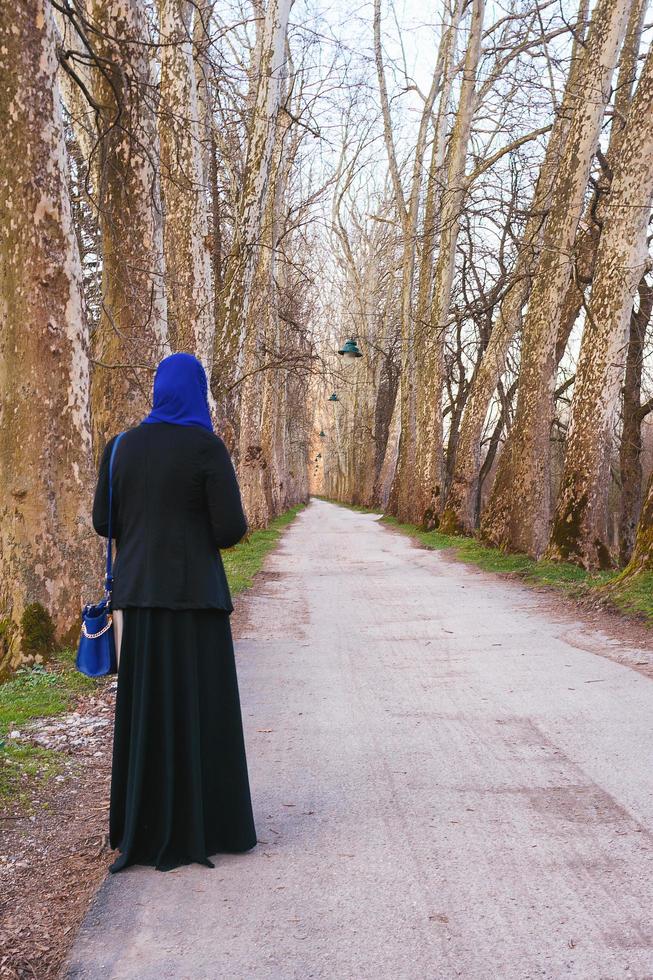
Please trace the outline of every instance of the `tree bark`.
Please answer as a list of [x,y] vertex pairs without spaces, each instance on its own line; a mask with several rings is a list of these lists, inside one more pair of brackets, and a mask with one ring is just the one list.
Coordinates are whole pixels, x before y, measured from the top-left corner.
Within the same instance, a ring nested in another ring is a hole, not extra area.
[[418,351],[417,368],[418,405],[416,431],[416,459],[411,491],[418,523],[428,529],[439,523],[443,500],[443,465],[442,392],[444,380],[444,346],[452,292],[456,253],[462,210],[468,187],[465,177],[465,167],[476,98],[476,76],[480,56],[484,13],[484,0],[473,0],[471,24],[465,59],[458,108],[447,154],[445,185],[442,195],[438,257],[434,273],[433,296],[428,328],[422,329],[416,346]]
[[264,214],[257,220],[259,247],[253,252],[256,262],[248,302],[248,314],[244,329],[242,364],[243,383],[240,388],[239,453],[239,478],[249,522],[251,527],[265,527],[274,513],[273,487],[279,480],[274,414],[279,400],[283,401],[284,395],[277,371],[271,365],[277,355],[278,319],[278,302],[276,278],[276,260],[280,231],[281,214],[288,174],[284,159],[285,141],[290,122],[289,115],[280,111],[286,84],[286,68],[277,51],[273,53],[275,46],[282,43],[285,51],[285,37],[275,37],[275,31],[286,31],[287,17],[265,27],[262,42],[262,65],[270,59],[277,77],[274,92],[265,97],[266,115],[254,120],[254,130],[259,123],[273,127],[272,151],[266,165],[265,182],[266,188],[261,204]]
[[416,461],[416,403],[415,315],[413,297],[416,260],[416,246],[426,146],[431,114],[462,12],[462,4],[457,1],[451,23],[442,36],[430,89],[421,115],[407,202],[403,189],[396,155],[381,43],[381,0],[375,0],[373,19],[375,60],[383,120],[384,136],[395,201],[395,209],[402,227],[401,318],[402,345],[401,350],[402,364],[399,390],[400,422],[398,457],[388,503],[388,511],[403,520],[420,520],[419,507],[412,492]]
[[622,566],[629,562],[633,551],[637,526],[642,500],[642,467],[641,463],[642,441],[642,422],[648,408],[641,405],[641,393],[644,350],[647,329],[653,310],[653,287],[643,279],[639,286],[639,309],[631,313],[629,342],[627,351],[623,393],[623,423],[620,446],[620,473],[621,493],[619,523],[619,561]]
[[593,192],[585,210],[574,245],[573,270],[562,305],[556,350],[556,365],[561,362],[572,330],[585,300],[585,293],[593,278],[597,250],[604,218],[605,203],[609,194],[614,166],[619,157],[625,136],[626,126],[637,70],[644,16],[649,0],[634,0],[630,12],[626,33],[619,63],[609,142]]
[[448,533],[471,534],[478,525],[478,484],[481,464],[481,442],[489,409],[499,381],[504,371],[509,348],[522,324],[522,312],[528,298],[541,253],[545,224],[556,176],[567,141],[574,108],[578,99],[578,85],[584,49],[582,39],[586,8],[585,0],[579,12],[580,32],[574,44],[570,72],[561,106],[549,139],[533,197],[529,215],[513,273],[513,283],[502,302],[477,372],[471,383],[462,421],[452,478],[441,523]]
[[149,57],[147,22],[141,0],[95,0],[93,12],[98,29],[97,54],[103,59],[101,68],[94,69],[94,97],[102,108],[100,119],[99,154],[99,208],[103,245],[103,301],[100,322],[93,338],[94,366],[91,389],[92,419],[95,457],[99,457],[107,439],[117,431],[134,424],[149,410],[152,375],[161,357],[169,352],[164,277],[165,273],[159,172],[159,144],[155,107],[155,89]]
[[207,189],[202,154],[205,135],[202,126],[203,119],[198,97],[192,38],[194,4],[189,0],[160,0],[161,64],[161,101],[159,117],[162,187],[164,207],[164,239],[169,332],[172,348],[195,354],[202,362],[210,378],[212,366],[215,325],[207,203]]
[[247,155],[239,209],[219,300],[220,320],[216,334],[215,357],[212,384],[213,391],[221,411],[227,412],[233,399],[232,386],[243,363],[251,298],[263,228],[281,95],[288,21],[292,0],[269,0],[256,47],[258,61],[253,67],[253,74],[258,77],[248,140]]
[[481,521],[482,536],[493,544],[539,557],[546,547],[550,526],[550,435],[554,406],[553,397],[556,345],[560,324],[561,304],[570,276],[573,243],[581,214],[591,163],[595,154],[614,69],[626,27],[629,5],[620,0],[600,0],[594,10],[578,91],[578,99],[566,147],[560,164],[545,232],[543,247],[524,324],[517,409],[515,423],[503,448],[490,501]]
[[26,0],[0,14],[0,66],[4,87],[0,113],[3,136],[0,146],[0,563],[0,616],[10,620],[12,667],[20,660],[20,635],[16,628],[26,604],[37,602],[49,611],[61,634],[78,618],[83,593],[95,582],[99,555],[89,517],[89,495],[93,481],[89,411],[88,335],[82,296],[82,273],[68,194],[67,165],[57,72],[55,29],[48,0]]
[[632,576],[653,570],[653,473],[650,478],[636,533],[635,544],[632,556],[627,566],[619,577],[618,582],[624,581]]
[[609,203],[598,250],[594,280],[578,362],[562,481],[549,550],[550,557],[574,561],[589,569],[609,567],[612,563],[607,532],[609,450],[624,370],[630,320],[637,289],[647,266],[647,230],[653,189],[653,56],[653,50],[648,56],[633,100],[621,152],[616,162]]

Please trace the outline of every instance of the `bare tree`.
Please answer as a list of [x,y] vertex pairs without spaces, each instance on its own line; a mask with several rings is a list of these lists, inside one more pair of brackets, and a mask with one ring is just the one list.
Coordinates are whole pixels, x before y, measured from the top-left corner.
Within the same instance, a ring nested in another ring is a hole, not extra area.
[[644,278],[639,285],[639,307],[631,313],[629,342],[626,357],[623,392],[623,420],[619,456],[619,472],[621,488],[619,524],[619,563],[625,566],[630,560],[633,550],[642,501],[642,422],[653,409],[653,403],[650,398],[642,405],[642,380],[646,333],[653,311],[653,286]]
[[571,255],[592,161],[596,152],[601,125],[610,93],[610,83],[624,35],[630,5],[620,0],[599,0],[594,12],[578,87],[577,102],[569,135],[557,175],[540,258],[524,324],[516,418],[501,455],[490,501],[481,521],[481,528],[485,539],[501,546],[539,556],[547,546],[550,522],[550,431],[552,423],[556,349],[563,295],[571,274]]
[[219,405],[225,405],[241,360],[242,345],[246,335],[251,296],[264,218],[281,97],[283,72],[286,56],[287,26],[292,0],[270,0],[264,13],[260,3],[256,4],[258,40],[254,51],[255,63],[251,69],[256,81],[255,92],[247,138],[247,152],[237,215],[220,298],[220,322],[217,329],[212,387]]
[[641,280],[648,267],[647,230],[653,192],[653,90],[653,54],[650,50],[629,113],[620,154],[615,166],[607,212],[599,246],[592,290],[578,363],[561,491],[557,507],[549,552],[554,557],[577,561],[587,568],[607,567],[613,562],[607,541],[608,469],[613,423],[616,415],[623,377],[633,303]]
[[110,434],[137,421],[147,410],[153,370],[162,356],[169,351],[159,167],[160,160],[154,81],[145,8],[140,0],[96,0],[85,28],[93,59],[93,97],[98,113],[98,204],[103,243],[102,316],[93,338],[94,366],[91,391],[94,450],[97,457]]
[[[424,100],[414,154],[411,178],[407,198],[403,187],[394,136],[383,58],[381,35],[381,0],[375,0],[373,25],[375,58],[387,156],[394,194],[396,211],[403,235],[401,318],[402,328],[402,363],[400,389],[400,430],[398,458],[388,506],[391,512],[406,520],[420,519],[419,502],[412,493],[416,461],[416,443],[417,433],[415,376],[416,372],[416,347],[414,301],[414,285],[421,196],[425,167],[424,163],[432,111],[452,49],[463,6],[457,3],[440,41],[430,88]],[[442,125],[436,130],[441,140],[445,137]],[[446,106],[447,94],[440,95]]]
[[571,67],[562,103],[556,117],[538,177],[526,224],[509,285],[502,300],[485,349],[471,382],[462,420],[453,473],[442,523],[443,528],[450,532],[472,533],[477,526],[479,514],[479,476],[482,462],[481,443],[488,412],[499,381],[505,369],[509,348],[522,323],[522,312],[528,298],[541,253],[545,223],[555,178],[568,137],[573,110],[578,100],[578,86],[583,47],[581,41],[588,0],[584,0],[579,14],[571,61]]
[[209,375],[212,367],[215,325],[208,217],[206,176],[202,153],[205,136],[204,123],[198,95],[193,46],[193,17],[201,20],[201,13],[190,0],[160,0],[161,67],[159,124],[163,199],[165,214],[164,235],[169,331],[172,348],[193,352],[202,361]]
[[441,230],[435,271],[429,329],[421,328],[422,342],[418,344],[418,400],[416,466],[416,481],[413,485],[412,495],[416,502],[419,523],[428,528],[438,523],[443,504],[443,459],[442,394],[444,383],[444,344],[453,286],[457,245],[462,210],[468,186],[465,176],[468,149],[477,96],[477,73],[481,52],[485,0],[474,0],[455,123],[448,146],[441,205]]
[[20,655],[20,618],[27,604],[37,602],[51,613],[60,631],[69,629],[78,612],[96,550],[88,512],[88,495],[92,480],[89,399],[88,335],[82,296],[82,273],[68,194],[67,161],[58,82],[55,29],[48,0],[30,0],[0,14],[0,62],[5,88],[0,107],[3,135],[0,151],[0,565],[0,613],[11,635],[10,662],[15,666]]

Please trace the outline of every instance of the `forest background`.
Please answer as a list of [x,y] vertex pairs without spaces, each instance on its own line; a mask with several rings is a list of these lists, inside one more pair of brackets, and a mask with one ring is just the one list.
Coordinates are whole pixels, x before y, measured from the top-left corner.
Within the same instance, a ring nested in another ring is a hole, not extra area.
[[[452,534],[475,534],[491,546],[588,569],[623,568],[626,578],[649,572],[653,539],[651,317],[653,301],[650,222],[653,187],[653,24],[646,0],[541,0],[336,3],[276,0],[235,3],[218,0],[22,0],[0,12],[1,122],[0,177],[0,673],[36,659],[43,645],[73,640],[82,599],[92,598],[101,569],[101,549],[89,521],[95,470],[107,438],[146,415],[155,365],[171,350],[192,350],[207,367],[215,425],[233,454],[251,527],[260,527],[313,493],[382,510],[402,521]],[[337,354],[351,337],[362,357]]]

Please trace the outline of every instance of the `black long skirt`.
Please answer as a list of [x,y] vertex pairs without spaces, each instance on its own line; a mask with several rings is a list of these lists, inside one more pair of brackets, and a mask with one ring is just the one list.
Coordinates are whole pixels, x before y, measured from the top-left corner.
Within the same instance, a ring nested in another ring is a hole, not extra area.
[[175,610],[152,608],[124,609],[114,735],[110,812],[110,845],[122,852],[110,869],[115,872],[131,864],[151,865],[161,871],[196,862],[213,868],[209,855],[247,851],[256,844],[229,613],[218,610]]

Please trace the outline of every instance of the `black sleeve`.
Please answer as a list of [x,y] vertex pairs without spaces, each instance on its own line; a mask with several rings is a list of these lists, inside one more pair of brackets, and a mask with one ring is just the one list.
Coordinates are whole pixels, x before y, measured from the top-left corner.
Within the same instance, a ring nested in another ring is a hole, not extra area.
[[108,505],[109,483],[109,468],[111,451],[116,437],[113,437],[106,445],[101,459],[94,499],[92,513],[92,520],[95,531],[103,537],[108,537]]
[[228,451],[221,438],[217,437],[212,442],[206,457],[205,482],[205,493],[215,544],[220,549],[232,547],[245,535],[248,525],[243,509],[240,492],[234,468]]

